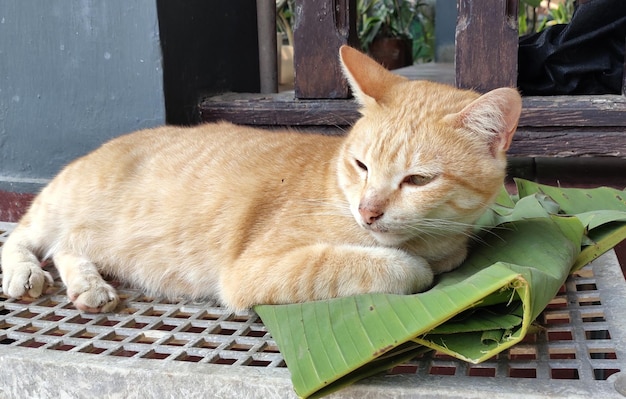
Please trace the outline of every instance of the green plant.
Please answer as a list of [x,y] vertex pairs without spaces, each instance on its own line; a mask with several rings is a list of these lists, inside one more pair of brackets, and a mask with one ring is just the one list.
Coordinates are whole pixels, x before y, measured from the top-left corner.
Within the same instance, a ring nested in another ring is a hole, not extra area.
[[278,32],[284,33],[287,39],[289,45],[293,45],[293,30],[292,30],[294,14],[293,12],[294,6],[294,0],[276,0],[277,18],[276,22]]
[[536,32],[540,32],[546,28],[553,25],[569,23],[574,11],[574,0],[566,0],[556,3],[556,7],[551,7],[549,1],[546,9],[541,9],[541,0],[519,0],[518,26],[520,36]]
[[413,40],[413,58],[428,61],[432,60],[434,52],[434,24],[426,9],[427,3],[417,0],[357,0],[357,12],[359,16],[357,23],[358,36],[363,50],[368,51],[370,44],[378,37],[394,37],[405,38]]
[[518,26],[519,36],[524,35],[533,32],[536,24],[538,16],[537,9],[540,6],[541,0],[520,0],[518,7]]
[[557,9],[551,9],[548,14],[548,18],[543,19],[542,23],[539,26],[537,31],[540,31],[546,28],[546,27],[558,24],[565,24],[569,23],[573,14],[574,10],[574,0],[566,0],[562,3],[558,4]]

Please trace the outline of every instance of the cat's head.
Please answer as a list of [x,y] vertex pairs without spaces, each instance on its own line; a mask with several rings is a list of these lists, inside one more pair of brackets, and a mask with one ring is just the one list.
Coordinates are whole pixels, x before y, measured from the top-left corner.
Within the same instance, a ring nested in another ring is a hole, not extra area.
[[351,212],[359,225],[368,231],[382,244],[396,246],[417,236],[430,236],[466,231],[493,201],[503,183],[506,167],[506,153],[516,129],[521,110],[521,99],[516,89],[506,88],[497,89],[483,95],[473,92],[427,81],[411,81],[390,72],[357,50],[344,46],[340,51],[343,68],[357,101],[362,105],[362,118],[357,121],[345,140],[338,161],[338,181],[350,205]]

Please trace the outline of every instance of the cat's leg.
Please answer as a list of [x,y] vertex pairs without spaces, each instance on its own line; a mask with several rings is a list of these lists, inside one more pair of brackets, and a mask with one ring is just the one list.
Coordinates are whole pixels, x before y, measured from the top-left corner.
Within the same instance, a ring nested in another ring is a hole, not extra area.
[[29,227],[29,223],[25,222],[17,226],[10,235],[2,248],[2,282],[3,292],[7,295],[14,298],[20,298],[25,295],[35,298],[39,297],[45,290],[47,286],[53,284],[53,278],[49,273],[41,268],[41,262],[35,253],[35,249],[38,245],[31,239],[33,235]]
[[[435,275],[450,271],[455,269],[461,265],[467,256],[468,250],[465,244],[460,245],[455,248],[455,244],[452,242],[448,248],[448,252],[445,257],[439,260],[435,261],[431,261],[430,265]],[[462,237],[457,241],[463,243],[463,239]]]
[[86,258],[64,251],[61,251],[53,255],[53,260],[55,265],[59,271],[61,277],[67,288],[67,294],[69,298],[79,310],[92,313],[105,312],[113,311],[119,302],[115,289],[108,284],[101,276],[97,269],[96,265]]
[[301,302],[368,293],[410,294],[422,291],[430,287],[433,281],[433,274],[426,260],[394,248],[345,245],[316,244],[298,248],[289,252],[263,256],[242,257],[233,268],[224,272],[221,277],[221,296],[224,304],[235,309],[249,308],[257,304],[275,304]]

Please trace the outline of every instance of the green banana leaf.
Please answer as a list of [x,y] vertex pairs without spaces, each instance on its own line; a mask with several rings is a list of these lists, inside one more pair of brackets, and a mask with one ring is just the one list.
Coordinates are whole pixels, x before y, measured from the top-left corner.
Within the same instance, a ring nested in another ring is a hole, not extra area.
[[478,221],[476,243],[463,265],[454,271],[441,275],[433,288],[423,293],[412,295],[368,294],[322,301],[288,305],[262,305],[255,308],[278,345],[290,371],[295,392],[302,397],[319,397],[366,377],[390,368],[423,352],[434,349],[469,362],[477,363],[485,360],[521,341],[528,332],[533,322],[557,292],[572,269],[586,263],[626,238],[626,192],[612,189],[561,189],[518,180],[519,199],[511,197],[503,190],[495,205]]
[[542,194],[548,196],[558,203],[563,213],[577,216],[588,230],[586,245],[573,267],[573,271],[577,270],[584,266],[622,241],[626,235],[626,196],[626,192],[604,187],[589,189],[560,188],[542,185],[520,179],[516,183],[520,197],[535,194]]

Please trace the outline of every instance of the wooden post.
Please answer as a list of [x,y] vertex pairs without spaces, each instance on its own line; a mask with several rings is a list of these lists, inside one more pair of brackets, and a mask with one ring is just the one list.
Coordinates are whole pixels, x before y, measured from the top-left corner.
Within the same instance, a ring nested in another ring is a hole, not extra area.
[[356,31],[356,0],[296,0],[295,5],[294,48],[295,87],[295,96],[300,99],[347,98],[351,95],[348,85],[342,74],[338,53],[339,46],[346,44],[354,46],[359,42]]
[[469,88],[484,92],[500,87],[517,87],[518,33],[517,19],[518,11],[518,0],[457,0],[458,16],[456,31],[456,52],[455,56],[456,72],[456,86],[460,88]]
[[275,0],[256,0],[259,52],[260,93],[278,93],[277,45],[276,24],[276,5]]

